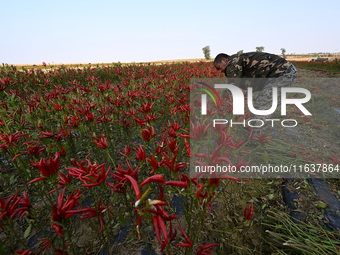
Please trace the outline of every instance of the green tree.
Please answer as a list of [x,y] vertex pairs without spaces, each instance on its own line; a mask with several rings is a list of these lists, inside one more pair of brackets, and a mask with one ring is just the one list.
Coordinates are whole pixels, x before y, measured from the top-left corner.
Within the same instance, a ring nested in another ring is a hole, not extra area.
[[281,51],[283,58],[286,58],[285,52],[286,54],[286,49],[285,48],[281,48]]
[[239,50],[237,53],[237,55],[239,55],[243,53],[244,51],[243,50]]
[[210,58],[210,46],[206,46],[202,48],[204,55],[204,56],[206,60],[210,60],[211,56]]
[[264,50],[264,46],[260,46],[256,47],[256,52],[263,52]]

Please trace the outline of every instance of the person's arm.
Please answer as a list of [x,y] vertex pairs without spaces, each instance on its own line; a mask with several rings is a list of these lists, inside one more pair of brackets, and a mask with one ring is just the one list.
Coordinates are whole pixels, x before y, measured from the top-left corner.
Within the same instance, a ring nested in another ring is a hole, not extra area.
[[225,74],[227,78],[241,78],[243,77],[244,59],[243,57],[238,57],[236,58],[231,60],[230,64],[229,62],[225,70]]

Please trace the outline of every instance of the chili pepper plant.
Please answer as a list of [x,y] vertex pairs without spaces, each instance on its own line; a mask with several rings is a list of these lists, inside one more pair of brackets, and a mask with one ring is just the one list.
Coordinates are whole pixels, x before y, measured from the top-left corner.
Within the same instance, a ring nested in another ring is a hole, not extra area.
[[[49,67],[28,69],[5,66],[0,69],[0,239],[0,250],[8,254],[96,254],[105,249],[112,254],[119,254],[122,234],[136,248],[150,243],[154,249],[169,254],[211,254],[219,248],[220,241],[215,232],[210,232],[208,225],[212,223],[218,195],[230,184],[248,182],[230,176],[224,179],[212,178],[192,178],[188,172],[191,154],[190,139],[197,139],[190,136],[190,128],[194,129],[196,137],[206,130],[207,124],[203,122],[190,123],[190,79],[195,77],[204,78],[222,77],[209,62],[190,62],[157,65],[145,64],[78,67]],[[242,147],[249,139],[249,131],[243,130],[239,137],[227,130],[220,129],[216,138],[217,148],[214,155],[194,155],[201,160],[223,160],[238,166],[249,164],[248,151]],[[241,222],[251,222],[256,212],[254,201],[250,197],[240,210]],[[261,140],[263,147],[271,140],[266,137]]]

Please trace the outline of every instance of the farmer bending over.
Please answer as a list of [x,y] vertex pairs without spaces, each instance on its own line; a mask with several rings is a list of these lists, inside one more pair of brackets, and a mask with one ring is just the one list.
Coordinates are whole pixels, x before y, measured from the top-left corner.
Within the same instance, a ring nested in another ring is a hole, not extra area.
[[[224,73],[227,77],[227,81],[234,84],[242,89],[246,89],[248,87],[252,87],[254,92],[259,90],[259,94],[253,103],[254,108],[258,110],[266,110],[271,108],[273,95],[272,88],[277,86],[278,90],[278,105],[280,105],[281,99],[281,87],[290,87],[297,76],[297,71],[293,64],[292,64],[285,59],[273,54],[261,52],[248,52],[250,53],[235,54],[230,56],[223,53],[218,54],[214,60],[214,65],[216,69]],[[265,132],[263,127],[254,129],[253,137],[258,137],[261,132]],[[270,115],[262,116],[253,116],[254,118],[263,120],[270,117]],[[233,79],[235,78],[269,78],[267,79]],[[256,124],[256,126],[260,126],[260,124]]]

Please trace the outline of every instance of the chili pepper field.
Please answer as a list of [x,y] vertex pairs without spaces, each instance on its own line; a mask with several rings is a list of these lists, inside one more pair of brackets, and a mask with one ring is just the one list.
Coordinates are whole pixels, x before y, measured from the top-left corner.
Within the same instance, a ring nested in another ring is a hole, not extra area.
[[[231,175],[224,179],[194,178],[188,172],[190,158],[194,156],[190,147],[190,129],[197,128],[198,123],[190,123],[190,78],[224,78],[209,62],[181,62],[160,64],[119,64],[65,67],[61,66],[55,67],[47,65],[41,67],[23,68],[4,66],[0,68],[0,254],[207,254],[314,254],[333,254],[339,247],[339,233],[324,225],[327,220],[323,214],[327,204],[322,204],[305,180],[299,180],[293,185],[296,192],[301,192],[302,201],[295,209],[307,212],[307,218],[298,224],[289,215],[289,211],[282,199],[282,179],[238,179]],[[308,124],[308,129],[300,132],[298,136],[305,142],[292,147],[287,144],[288,136],[278,137],[265,134],[256,140],[250,138],[250,130],[225,131],[223,138],[219,137],[222,148],[219,156],[236,166],[247,165],[269,161],[326,164],[339,165],[339,151],[338,114],[334,109],[339,109],[339,93],[321,88],[309,88],[316,96],[311,107],[325,104],[331,115],[320,120],[309,117],[296,117],[302,123]],[[300,68],[300,76],[318,76],[327,74]],[[331,190],[338,198],[338,180],[326,180]],[[310,143],[311,135],[319,132],[326,133]],[[288,114],[295,116],[293,110]]]

